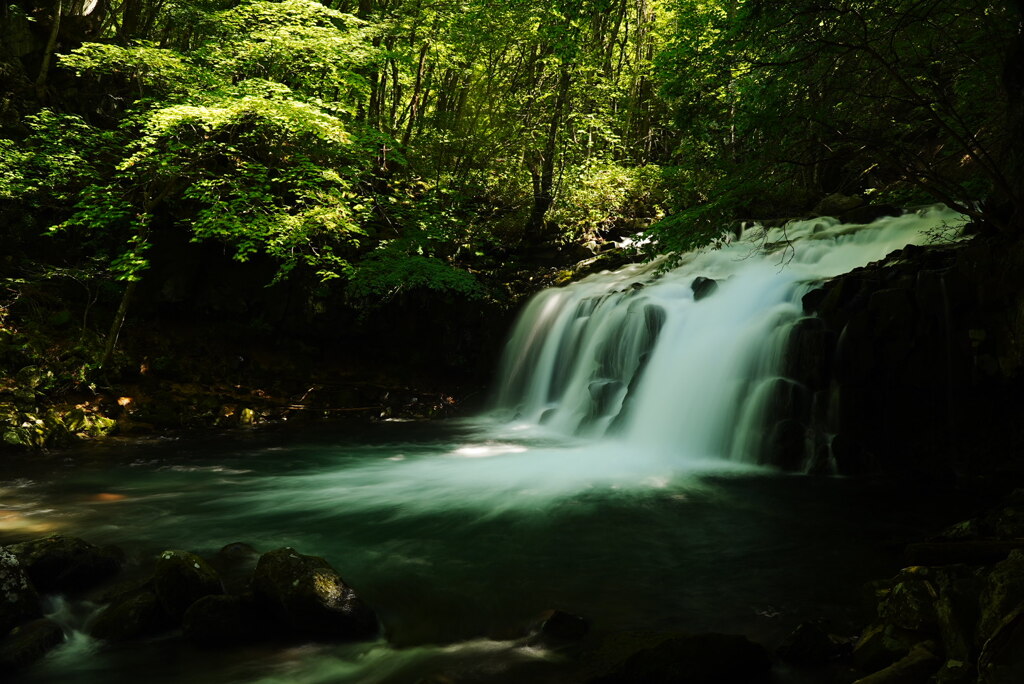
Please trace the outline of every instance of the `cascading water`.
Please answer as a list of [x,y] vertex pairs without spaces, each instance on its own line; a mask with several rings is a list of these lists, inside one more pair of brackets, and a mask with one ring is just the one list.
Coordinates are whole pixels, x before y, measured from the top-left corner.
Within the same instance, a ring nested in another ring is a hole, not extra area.
[[765,645],[776,644],[799,623],[824,616],[854,631],[856,587],[889,571],[890,553],[878,553],[878,541],[917,535],[949,516],[956,493],[931,486],[917,490],[840,478],[788,478],[754,467],[765,430],[793,382],[781,376],[781,358],[791,324],[802,318],[801,294],[821,280],[928,237],[925,231],[961,218],[946,209],[932,209],[863,226],[841,226],[829,218],[747,236],[716,251],[689,254],[676,269],[659,273],[660,264],[638,265],[542,293],[527,307],[507,348],[494,417],[427,424],[389,422],[312,431],[308,424],[291,430],[136,442],[79,454],[56,474],[47,460],[27,459],[19,476],[0,481],[0,542],[51,532],[84,536],[95,544],[122,544],[134,573],[164,549],[181,547],[212,556],[227,542],[242,540],[262,551],[287,546],[329,559],[379,614],[385,634],[374,642],[247,647],[225,652],[199,652],[173,635],[116,645],[87,636],[97,604],[53,598],[45,613],[65,629],[67,639],[16,682],[29,684],[71,681],[82,684],[145,680],[151,684],[253,682],[394,684],[431,680],[558,683],[591,680],[597,671],[539,647],[527,634],[536,617],[553,608],[589,618],[593,641],[620,653],[621,633],[740,632]]
[[781,228],[748,230],[719,249],[686,254],[680,265],[666,271],[658,261],[594,275],[566,287],[541,291],[524,309],[504,353],[495,403],[496,413],[529,424],[541,424],[559,432],[589,437],[612,437],[646,449],[669,450],[691,458],[725,458],[756,463],[764,437],[762,421],[771,404],[793,382],[781,376],[783,355],[791,326],[804,315],[800,298],[822,281],[871,262],[909,244],[921,244],[965,219],[959,214],[943,207],[933,207],[864,225],[842,224],[831,218],[793,222]]

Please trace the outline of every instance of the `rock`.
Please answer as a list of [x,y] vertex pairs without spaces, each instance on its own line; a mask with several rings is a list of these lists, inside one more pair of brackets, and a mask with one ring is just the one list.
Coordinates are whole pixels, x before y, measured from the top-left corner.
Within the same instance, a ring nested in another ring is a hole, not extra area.
[[914,646],[906,656],[888,667],[858,680],[853,684],[926,684],[941,665],[942,659],[937,655],[938,647],[934,642],[923,642]]
[[824,198],[814,207],[813,212],[820,216],[838,216],[862,206],[864,202],[863,198],[856,196],[849,196],[838,193],[828,195]]
[[249,590],[251,579],[260,555],[255,548],[245,542],[234,542],[223,546],[210,560],[210,564],[221,578],[225,592],[235,594],[242,594]]
[[997,564],[987,578],[980,599],[980,616],[977,629],[978,643],[982,643],[989,639],[1008,615],[1024,602],[1024,550],[1013,550],[1006,559]]
[[64,636],[60,626],[44,617],[21,625],[15,628],[5,637],[0,639],[0,673],[11,672],[24,668],[40,659],[51,649],[63,642]]
[[773,465],[788,471],[801,471],[807,461],[806,446],[806,427],[797,420],[786,419],[778,422],[772,427],[759,459],[759,463]]
[[902,215],[903,211],[899,208],[893,205],[887,204],[869,204],[845,211],[838,215],[839,221],[844,224],[868,224],[885,217],[893,217]]
[[143,589],[123,596],[117,599],[96,616],[89,627],[89,633],[96,638],[112,642],[120,642],[156,634],[170,628],[174,624],[164,611],[159,600],[154,592]]
[[735,683],[753,684],[770,681],[771,660],[765,648],[740,635],[703,634],[691,636],[671,638],[654,647],[636,652],[610,674],[597,680],[601,684],[629,684],[640,682],[647,684],[726,684]]
[[39,597],[27,574],[16,556],[5,548],[0,548],[0,634],[4,634],[16,626],[42,616]]
[[257,564],[252,583],[254,592],[259,599],[265,602],[271,612],[293,634],[316,638],[351,640],[372,637],[378,630],[376,616],[323,558],[301,554],[290,548],[283,548],[263,554]]
[[118,573],[123,563],[123,555],[116,546],[98,547],[79,538],[55,535],[17,544],[8,547],[19,559],[39,591],[51,593],[74,593],[86,590]]
[[534,641],[549,647],[556,647],[577,641],[583,638],[589,630],[589,624],[585,618],[560,611],[554,610],[541,624]]
[[1024,602],[1011,613],[996,627],[992,636],[984,645],[979,659],[978,672],[978,684],[1018,684],[1024,681]]
[[879,617],[884,621],[902,629],[913,631],[931,631],[937,629],[937,619],[935,605],[938,596],[938,592],[930,577],[928,568],[914,566],[901,571],[895,579],[895,584],[879,604],[878,609]]
[[695,301],[699,301],[713,294],[718,289],[718,283],[716,280],[702,276],[697,276],[691,284],[691,289],[693,293]]
[[978,621],[978,598],[982,591],[983,579],[979,570],[965,566],[950,566],[932,569],[940,596],[935,604],[936,616],[946,664],[943,668],[943,681],[959,681],[968,669],[967,664],[975,661],[976,657],[974,629]]
[[974,565],[984,565],[995,564],[1006,558],[1010,552],[1016,549],[1024,549],[1024,541],[978,540],[968,540],[945,542],[921,542],[908,545],[904,552],[905,561],[914,565],[948,565],[960,563]]
[[912,643],[908,643],[912,638],[912,634],[880,623],[866,628],[854,646],[852,653],[852,661],[858,670],[864,672],[874,672],[885,668],[904,657],[909,653]]
[[814,622],[806,622],[800,624],[791,634],[786,637],[776,650],[777,655],[782,659],[793,664],[811,666],[822,665],[838,657],[843,651],[845,646],[828,633],[821,624]]
[[163,552],[158,559],[154,570],[153,581],[153,589],[165,613],[176,621],[180,620],[190,606],[199,599],[205,596],[223,593],[221,582],[215,570],[204,560],[195,554],[179,550],[169,550]]
[[211,647],[227,646],[253,642],[268,637],[274,633],[274,629],[252,595],[239,596],[231,595],[207,595],[193,603],[185,613],[182,624],[184,636],[200,646]]

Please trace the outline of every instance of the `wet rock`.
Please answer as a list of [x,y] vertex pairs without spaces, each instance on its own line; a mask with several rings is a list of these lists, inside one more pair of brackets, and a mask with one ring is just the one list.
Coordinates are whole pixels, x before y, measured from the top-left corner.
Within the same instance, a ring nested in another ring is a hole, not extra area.
[[250,643],[263,639],[273,634],[273,626],[252,595],[208,595],[194,602],[184,614],[182,626],[184,636],[198,645],[208,647],[216,647]]
[[825,664],[838,657],[846,650],[847,645],[831,635],[819,622],[806,622],[800,624],[791,634],[786,637],[776,650],[777,655],[783,660],[796,665],[812,666]]
[[778,422],[772,427],[760,458],[760,463],[773,465],[788,471],[797,471],[802,470],[807,460],[806,449],[806,427],[798,421],[790,419],[786,419]]
[[18,625],[41,616],[39,597],[25,570],[16,556],[5,548],[0,548],[0,634],[4,634]]
[[223,593],[220,579],[215,570],[204,560],[195,554],[179,550],[169,550],[162,553],[158,559],[154,570],[153,581],[153,589],[165,613],[175,620],[180,620],[190,606],[204,596]]
[[5,638],[0,638],[0,674],[12,672],[22,669],[42,658],[47,652],[62,642],[64,638],[63,633],[59,625],[47,619],[37,619],[14,628]]
[[1011,613],[996,627],[992,636],[984,645],[979,659],[978,674],[978,684],[1018,684],[1024,681],[1024,604],[1021,605]]
[[350,640],[372,637],[379,630],[374,613],[323,558],[301,554],[290,548],[283,548],[263,554],[257,564],[252,583],[254,594],[263,601],[274,616],[292,633],[314,638]]
[[591,399],[590,417],[596,418],[608,415],[613,407],[620,402],[620,398],[625,394],[625,388],[621,382],[610,380],[598,380],[590,383],[588,389]]
[[56,535],[17,544],[8,547],[19,559],[38,590],[44,592],[75,593],[89,589],[119,572],[123,563],[123,554],[116,546],[99,547],[79,538]]
[[898,661],[882,670],[857,680],[854,684],[926,684],[941,665],[942,661],[938,654],[938,646],[933,642],[923,642],[914,646],[907,655]]
[[251,579],[260,555],[255,548],[245,542],[233,542],[222,547],[210,560],[210,564],[220,577],[224,588],[227,593],[240,594],[245,593],[250,587]]
[[726,684],[737,682],[752,684],[770,681],[771,660],[765,648],[739,635],[704,634],[669,639],[654,647],[635,653],[610,674],[597,680],[592,684],[623,684],[641,682],[645,684]]
[[697,276],[691,284],[691,289],[693,293],[695,301],[699,301],[713,294],[718,289],[718,283],[716,280],[702,276]]
[[994,566],[985,583],[980,600],[980,617],[977,630],[977,637],[980,643],[990,638],[1006,617],[1024,602],[1024,550],[1013,550],[1006,559]]
[[869,204],[852,209],[841,213],[838,218],[841,223],[848,224],[868,224],[885,217],[893,217],[902,215],[903,211],[899,208],[893,205],[887,204]]
[[537,634],[533,641],[553,648],[581,640],[589,631],[589,624],[585,618],[556,610],[551,613],[541,624]]
[[828,195],[824,198],[814,207],[813,212],[820,216],[838,216],[842,214],[853,210],[863,205],[864,201],[862,197],[845,195],[838,193]]
[[155,592],[143,589],[123,596],[115,600],[95,618],[89,628],[89,633],[96,638],[111,642],[121,642],[156,634],[173,627],[173,622],[164,611]]

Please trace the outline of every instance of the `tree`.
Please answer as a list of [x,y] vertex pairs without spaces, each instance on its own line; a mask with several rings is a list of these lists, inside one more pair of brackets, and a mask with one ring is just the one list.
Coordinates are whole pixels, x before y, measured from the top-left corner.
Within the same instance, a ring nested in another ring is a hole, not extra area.
[[[664,92],[673,100],[687,143],[677,168],[688,212],[681,212],[677,223],[693,225],[703,210],[732,215],[751,208],[750,195],[760,191],[778,211],[801,212],[826,192],[869,193],[882,189],[913,189],[1006,230],[1014,223],[1004,217],[1020,213],[1022,197],[1016,180],[1017,143],[1008,118],[1008,95],[1000,80],[1009,49],[1019,41],[1020,23],[1008,2],[908,0],[892,3],[861,0],[807,0],[782,4],[749,0],[745,2],[701,2],[681,9],[672,48],[661,56],[661,69],[674,71]],[[991,200],[985,209],[976,208],[975,201],[986,196]],[[752,186],[730,180],[739,177],[759,180]],[[703,124],[717,122],[710,140]],[[709,181],[710,190],[701,197],[698,188]],[[709,180],[702,166],[717,170]],[[710,69],[700,56],[711,55]]]

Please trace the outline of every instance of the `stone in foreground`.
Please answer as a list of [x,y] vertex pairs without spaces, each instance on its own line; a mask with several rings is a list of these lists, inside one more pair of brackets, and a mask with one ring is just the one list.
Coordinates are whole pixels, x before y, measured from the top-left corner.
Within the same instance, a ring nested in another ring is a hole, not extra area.
[[259,559],[252,581],[253,592],[272,614],[293,635],[316,639],[335,640],[354,640],[372,637],[379,631],[375,614],[343,580],[324,558],[301,554],[288,547],[266,553]]

